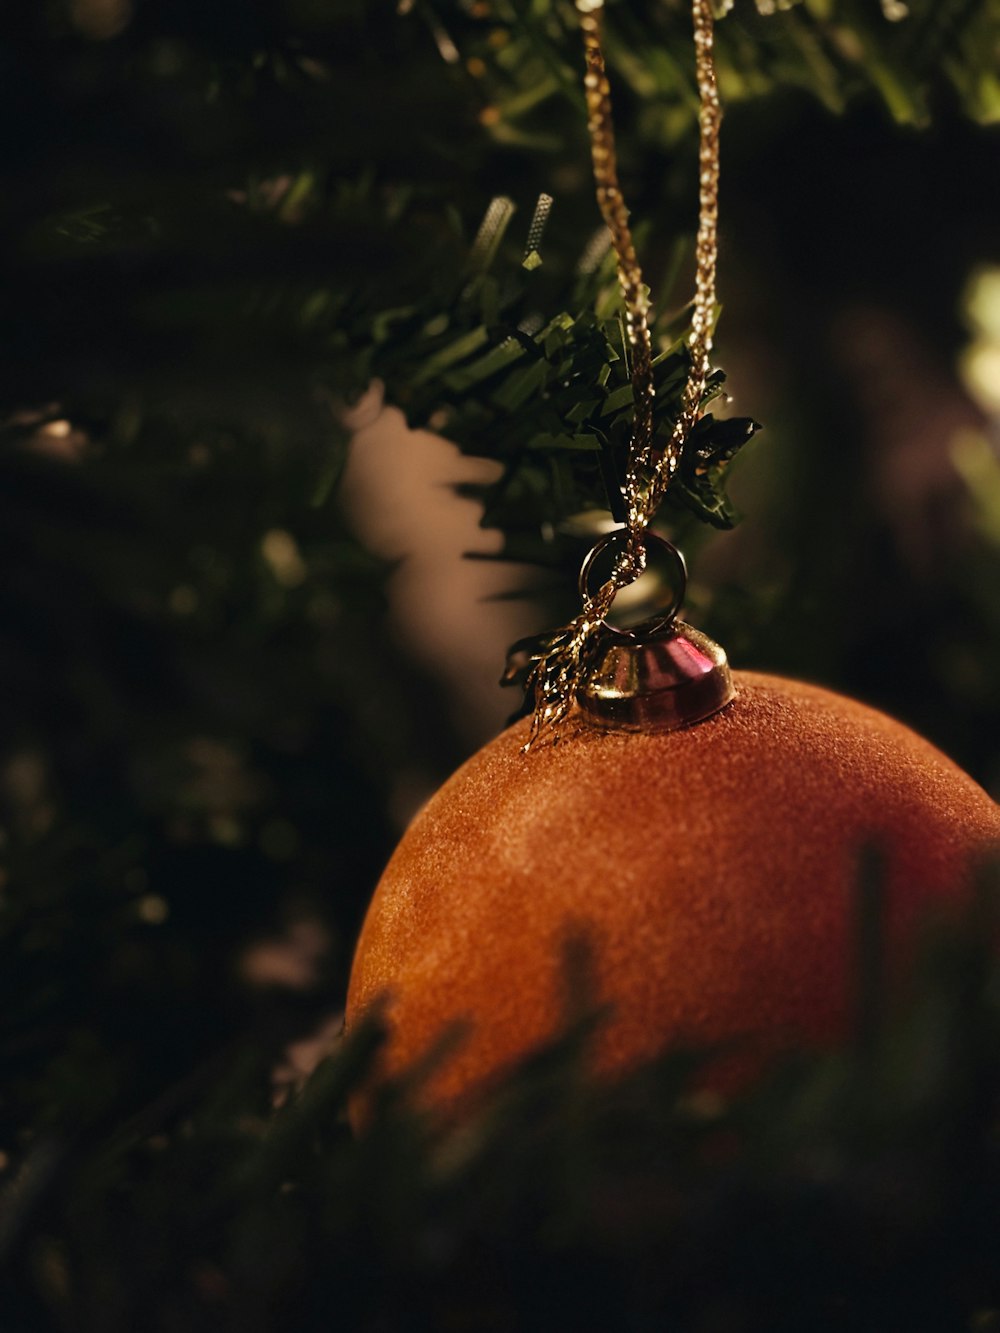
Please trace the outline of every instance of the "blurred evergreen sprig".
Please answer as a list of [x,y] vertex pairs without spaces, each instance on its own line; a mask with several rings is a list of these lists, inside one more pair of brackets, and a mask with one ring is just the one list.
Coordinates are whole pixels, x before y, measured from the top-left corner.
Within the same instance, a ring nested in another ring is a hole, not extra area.
[[[237,1047],[117,1130],[75,1142],[41,1129],[16,1156],[16,1181],[0,1203],[6,1327],[17,1333],[233,1330],[302,1333],[337,1323],[354,1330],[672,1329],[739,1333],[790,1330],[990,1329],[1000,1316],[1000,1160],[997,1153],[1000,1053],[995,903],[982,894],[959,924],[933,929],[903,1002],[869,989],[854,1041],[835,1053],[794,1056],[729,1103],[695,1088],[704,1054],[676,1052],[613,1086],[596,1086],[584,1075],[593,1021],[583,994],[576,997],[579,1019],[560,1042],[530,1058],[478,1112],[456,1125],[440,1126],[413,1109],[406,1084],[382,1090],[362,1137],[353,1139],[343,1119],[347,1100],[367,1074],[378,1030],[362,1029],[275,1112],[263,1051]],[[863,897],[878,918],[877,883]]]

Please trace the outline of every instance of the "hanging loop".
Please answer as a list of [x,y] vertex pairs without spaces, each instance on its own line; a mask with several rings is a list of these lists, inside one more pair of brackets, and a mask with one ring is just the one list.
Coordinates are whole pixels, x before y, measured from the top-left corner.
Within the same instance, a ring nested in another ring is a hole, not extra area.
[[[666,539],[647,529],[640,536],[647,553],[654,549],[669,556],[673,565],[673,577],[670,582],[672,597],[666,608],[643,622],[640,628],[644,637],[659,632],[672,624],[683,604],[686,591],[687,577],[686,563],[680,550]],[[590,605],[601,590],[591,591],[590,583],[596,562],[612,545],[628,543],[629,535],[627,528],[619,528],[600,538],[583,560],[578,579],[579,593],[584,606]],[[608,620],[606,612],[601,624],[611,633],[626,638],[635,638],[635,630],[617,627]]]

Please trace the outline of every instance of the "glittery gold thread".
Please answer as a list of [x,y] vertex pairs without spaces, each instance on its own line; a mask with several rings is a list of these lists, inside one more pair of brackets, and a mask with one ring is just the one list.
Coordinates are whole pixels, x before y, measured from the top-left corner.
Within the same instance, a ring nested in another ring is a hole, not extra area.
[[716,300],[716,282],[719,174],[719,143],[722,113],[718,92],[714,61],[714,28],[711,0],[693,0],[694,34],[699,102],[699,224],[696,245],[696,278],[689,348],[691,366],[682,396],[682,411],[674,427],[667,453],[673,460],[668,471],[664,468],[655,476],[652,488],[650,516],[654,513],[679,462],[685,440],[700,416],[700,406],[709,373]]
[[654,389],[652,367],[652,346],[648,320],[649,298],[643,281],[617,173],[617,163],[610,90],[602,51],[603,0],[577,0],[586,64],[584,82],[597,202],[609,231],[618,261],[618,277],[624,300],[626,332],[632,351],[632,383],[634,410],[628,474],[623,490],[626,502],[627,526],[631,535],[641,528],[641,474],[652,453]]
[[686,439],[699,418],[709,370],[715,305],[721,107],[714,68],[714,28],[711,0],[692,0],[699,106],[699,223],[696,246],[696,276],[689,349],[691,365],[681,398],[681,410],[665,448],[658,448],[654,440],[653,409],[655,394],[649,324],[650,297],[644,284],[618,179],[610,89],[602,50],[603,0],[577,0],[586,66],[584,85],[597,200],[615,248],[632,358],[633,423],[623,492],[626,510],[625,541],[607,582],[592,596],[587,596],[580,615],[552,635],[528,675],[527,688],[534,691],[534,716],[526,750],[545,732],[558,726],[568,713],[585,674],[595,634],[611,608],[617,591],[637,579],[645,567],[644,534],[678,468]]

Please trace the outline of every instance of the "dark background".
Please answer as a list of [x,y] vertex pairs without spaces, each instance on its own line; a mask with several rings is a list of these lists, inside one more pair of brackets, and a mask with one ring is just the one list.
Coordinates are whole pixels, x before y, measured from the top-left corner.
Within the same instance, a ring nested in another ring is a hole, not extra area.
[[[406,815],[515,705],[499,693],[483,703],[482,660],[443,628],[430,655],[400,628],[398,576],[336,487],[350,450],[344,412],[374,378],[424,426],[405,329],[386,348],[369,334],[381,310],[441,300],[492,195],[512,196],[522,234],[539,190],[557,199],[543,249],[546,316],[564,307],[573,264],[597,223],[574,89],[516,110],[534,76],[527,57],[503,61],[527,31],[534,51],[578,60],[562,7],[425,5],[404,16],[374,5],[55,1],[9,8],[0,67],[3,137],[0,342],[0,785],[4,798],[0,992],[0,1251],[5,1277],[4,1331],[308,1327],[558,1327],[568,1299],[570,1327],[650,1327],[673,1299],[681,1328],[904,1327],[940,1307],[941,1330],[990,1307],[981,1264],[996,1207],[934,1176],[927,1232],[901,1240],[900,1166],[874,1185],[887,1249],[853,1253],[851,1201],[867,1189],[852,1158],[829,1209],[798,1182],[779,1207],[765,1185],[700,1181],[691,1213],[659,1202],[623,1224],[630,1256],[609,1236],[554,1243],[539,1220],[571,1207],[548,1181],[520,1202],[452,1182],[427,1205],[424,1151],[405,1120],[355,1151],[338,1116],[346,1072],[329,1075],[276,1139],[268,1121],[276,1090],[334,1046],[354,934]],[[732,534],[679,525],[693,567],[692,616],[725,643],[735,664],[816,680],[881,707],[927,735],[992,791],[1000,790],[1000,552],[997,400],[959,372],[977,332],[966,310],[979,271],[1000,264],[995,129],[980,124],[969,45],[997,32],[988,15],[942,5],[939,30],[913,5],[924,56],[909,63],[904,37],[884,55],[902,90],[890,112],[870,55],[841,59],[827,33],[824,79],[802,61],[811,10],[763,21],[745,4],[719,26],[725,118],[718,354],[738,411],[765,426],[734,465],[730,491],[745,520]],[[694,151],[684,9],[636,13],[617,5],[611,16],[624,186],[642,235],[654,297],[670,313],[688,300],[690,254],[681,250],[675,282],[656,284],[693,222]],[[541,586],[533,601],[494,601],[498,677],[506,641],[569,614],[580,538],[543,550],[542,527],[601,499],[590,478],[556,498],[542,472],[517,555],[541,555],[542,579],[521,559],[509,566],[509,587]],[[510,1116],[517,1170],[486,1140],[480,1175],[531,1182],[545,1158],[526,1099]],[[661,1240],[679,1226],[733,1260],[720,1297],[694,1260],[664,1277]],[[790,1236],[820,1236],[803,1269],[818,1291],[837,1286],[821,1247],[858,1261],[841,1295],[820,1306],[789,1275]],[[647,93],[626,56],[644,52],[642,23],[687,72]],[[370,429],[393,435],[364,488],[369,511],[409,439],[390,414]],[[962,1197],[949,1254],[933,1292],[916,1279],[942,1238],[941,1200]],[[320,1173],[326,1194],[272,1207],[279,1182]],[[883,19],[846,7],[842,25],[867,39]],[[440,57],[442,24],[463,51],[457,66]],[[679,1168],[651,1148],[642,1172]]]

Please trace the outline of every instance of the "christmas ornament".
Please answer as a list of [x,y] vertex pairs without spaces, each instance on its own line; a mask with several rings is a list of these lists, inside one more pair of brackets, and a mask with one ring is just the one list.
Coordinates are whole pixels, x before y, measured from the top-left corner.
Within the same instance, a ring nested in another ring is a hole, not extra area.
[[594,1040],[595,1069],[621,1071],[677,1042],[699,1045],[732,1038],[752,1038],[747,1055],[731,1057],[726,1079],[757,1068],[761,1058],[792,1043],[832,1041],[848,1032],[852,1016],[859,851],[873,842],[884,854],[886,940],[890,958],[902,960],[923,911],[961,901],[977,854],[1000,841],[1000,810],[985,792],[935,748],[890,718],[833,693],[791,681],[736,672],[736,697],[714,716],[679,730],[654,730],[649,723],[658,691],[639,697],[648,709],[643,730],[597,729],[576,715],[558,739],[521,752],[532,723],[523,720],[475,755],[436,794],[405,835],[387,868],[369,910],[354,961],[347,1011],[349,1028],[382,995],[390,1034],[382,1070],[398,1074],[455,1024],[465,1033],[424,1089],[429,1101],[447,1107],[489,1084],[527,1052],[559,1031],[564,1020],[566,940],[578,935],[590,946],[597,1003],[610,1009]]
[[[709,371],[714,316],[719,122],[709,0],[693,0],[701,116],[700,216],[690,372],[670,439],[655,440],[649,309],[617,179],[598,0],[578,0],[587,62],[586,89],[598,198],[615,246],[631,344],[634,423],[623,495],[626,525],[597,544],[580,571],[581,612],[571,623],[540,640],[528,653],[527,680],[535,712],[480,751],[434,797],[401,841],[374,895],[355,954],[347,1006],[348,1030],[379,1003],[388,1027],[380,1074],[404,1072],[455,1027],[463,1037],[422,1088],[422,1096],[437,1107],[459,1107],[495,1082],[522,1056],[559,1033],[564,1021],[566,944],[576,936],[588,944],[597,1004],[608,1010],[591,1052],[596,1072],[618,1073],[674,1044],[740,1043],[719,1078],[743,1077],[770,1053],[797,1042],[826,1042],[846,1034],[854,1005],[853,940],[858,863],[864,847],[875,844],[884,856],[886,944],[890,966],[902,966],[921,915],[962,901],[977,860],[1000,841],[1000,811],[988,795],[935,748],[884,715],[823,689],[761,675],[731,673],[723,649],[676,617],[684,596],[684,560],[650,525],[699,417]],[[673,597],[658,617],[626,631],[608,621],[617,593],[640,576],[654,550],[674,562]],[[595,590],[590,584],[602,559],[611,573]]]

